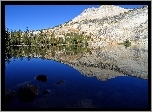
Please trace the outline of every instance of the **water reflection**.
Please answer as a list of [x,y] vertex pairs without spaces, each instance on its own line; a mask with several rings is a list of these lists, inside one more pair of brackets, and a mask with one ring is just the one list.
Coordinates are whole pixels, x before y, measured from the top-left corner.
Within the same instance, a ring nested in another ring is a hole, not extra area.
[[[32,47],[36,49],[32,49],[31,47],[10,48],[9,56],[14,58],[9,59],[8,56],[6,59],[11,63],[6,63],[5,87],[13,90],[18,93],[20,87],[25,87],[27,84],[39,87],[39,93],[32,102],[24,102],[20,101],[17,95],[14,96],[14,100],[10,104],[6,105],[6,108],[70,108],[147,108],[148,104],[148,80],[143,80],[139,78],[127,76],[126,78],[122,76],[126,76],[127,72],[121,68],[125,66],[128,71],[131,70],[136,76],[138,69],[132,70],[131,65],[127,64],[127,61],[132,61],[132,64],[138,64],[133,66],[139,67],[139,72],[143,74],[147,72],[145,67],[147,59],[146,52],[148,51],[139,50],[138,54],[139,58],[137,60],[134,56],[135,50],[133,50],[137,48],[127,48],[120,46],[94,49],[85,47],[77,46],[69,48],[71,46],[54,47],[56,46],[48,46],[46,47]],[[65,63],[71,66],[66,66],[60,63]],[[32,55],[36,50],[44,53],[38,52]],[[145,68],[145,72],[141,71]],[[122,51],[126,53],[122,54]],[[18,52],[16,51],[21,50]],[[81,76],[80,71],[82,74]],[[54,55],[51,54],[54,53]],[[144,68],[141,67],[144,66]]]
[[119,45],[115,46],[111,46],[93,49],[93,48],[86,47],[74,45],[70,46],[44,46],[40,47],[36,46],[12,47],[7,48],[6,59],[5,57],[7,65],[8,64],[12,61],[9,60],[13,57],[16,58],[20,58],[21,62],[23,59],[23,57],[27,57],[29,62],[32,57],[55,60],[60,62],[71,66],[80,72],[84,75],[88,77],[92,77],[95,76],[100,80],[104,81],[108,79],[114,78],[118,76],[124,76],[128,75],[142,78],[143,79],[148,79],[148,51],[145,49],[131,46],[126,49],[125,46]]

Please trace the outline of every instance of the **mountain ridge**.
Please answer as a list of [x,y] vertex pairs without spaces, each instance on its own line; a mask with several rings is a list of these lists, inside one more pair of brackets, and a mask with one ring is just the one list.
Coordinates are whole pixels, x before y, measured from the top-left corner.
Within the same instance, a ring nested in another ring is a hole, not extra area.
[[[146,49],[148,49],[148,6],[144,6],[139,8],[133,9],[125,9],[118,6],[112,5],[102,5],[98,8],[90,8],[86,9],[76,17],[71,20],[60,25],[55,27],[44,30],[42,30],[46,33],[47,31],[50,36],[53,32],[54,33],[56,38],[58,37],[67,38],[66,34],[69,33],[77,33],[81,35],[84,35],[91,36],[91,40],[89,42],[91,47],[92,46],[106,46],[112,43],[116,44],[117,43],[122,42],[127,39],[131,41],[133,45],[138,45],[145,48]],[[39,33],[39,31],[36,32]]]
[[[130,9],[125,9],[118,6],[112,5],[102,5],[98,8],[93,8],[95,7],[91,8],[85,9],[83,12],[72,20],[73,22],[80,18],[81,16],[86,15],[88,14],[86,13],[90,13],[88,15],[89,19],[92,19],[94,16],[97,20],[97,17],[99,19],[100,17],[100,19],[105,16],[106,17],[114,16],[115,15],[119,15],[117,14],[122,13],[127,11]],[[93,12],[94,14],[92,18],[90,18],[90,14],[91,16]],[[112,11],[115,13],[108,13]],[[83,17],[82,19],[84,19]]]

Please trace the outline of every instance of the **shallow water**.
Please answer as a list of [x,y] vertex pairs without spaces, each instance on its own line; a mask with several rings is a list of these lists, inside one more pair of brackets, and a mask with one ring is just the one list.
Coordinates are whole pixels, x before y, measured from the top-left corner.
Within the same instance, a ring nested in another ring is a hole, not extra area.
[[[6,106],[8,108],[72,108],[76,107],[83,108],[148,108],[148,80],[142,79],[136,77],[126,76],[118,76],[114,78],[105,81],[99,80],[95,77],[87,77],[83,75],[75,69],[69,66],[56,61],[38,58],[32,58],[29,60],[24,56],[22,61],[20,58],[11,58],[10,63],[6,64],[5,77],[5,84],[6,88],[10,88],[16,91],[22,86],[26,84],[30,84],[39,86],[39,93],[37,97],[31,102],[21,102],[16,95],[14,101]],[[35,76],[42,74],[49,76],[47,82],[42,82],[35,80]],[[50,94],[43,95],[42,92],[47,89],[50,89]],[[64,80],[64,82],[58,85],[55,83],[60,80]]]

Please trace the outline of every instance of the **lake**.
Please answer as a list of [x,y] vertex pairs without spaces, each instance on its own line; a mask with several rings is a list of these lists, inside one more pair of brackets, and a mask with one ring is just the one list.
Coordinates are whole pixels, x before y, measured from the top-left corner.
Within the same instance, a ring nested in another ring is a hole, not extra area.
[[[39,86],[39,90],[38,94],[33,101],[29,102],[24,102],[19,99],[17,95],[14,96],[14,100],[6,105],[6,108],[148,108],[148,50],[135,47],[126,48],[120,45],[118,46],[110,46],[106,48],[91,48],[79,46],[63,46],[55,47],[51,46],[39,47],[10,47],[8,51],[6,56],[5,69],[5,88],[13,89],[17,92],[19,88],[27,84]],[[39,75],[47,75],[49,79],[45,82],[37,81],[35,77]],[[51,92],[47,94],[42,94],[44,90],[48,90]],[[61,80],[64,81],[60,84],[56,83]]]

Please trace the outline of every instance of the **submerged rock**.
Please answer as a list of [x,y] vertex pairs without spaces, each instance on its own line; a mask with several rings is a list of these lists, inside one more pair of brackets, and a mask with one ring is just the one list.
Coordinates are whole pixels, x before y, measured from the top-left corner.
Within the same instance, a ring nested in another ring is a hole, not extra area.
[[64,80],[60,80],[55,84],[60,84],[64,82]]
[[45,75],[38,75],[37,77],[36,75],[36,79],[42,82],[46,82],[48,77]]
[[6,87],[5,92],[5,104],[9,103],[10,102],[14,99],[14,96],[16,92],[14,90],[8,89]]
[[27,84],[27,85],[20,88],[19,87],[18,95],[21,101],[28,101],[26,102],[31,101],[36,97],[34,96],[38,95],[39,87],[32,85]]
[[41,94],[49,94],[50,92],[50,90],[46,89],[48,90],[46,90]]

